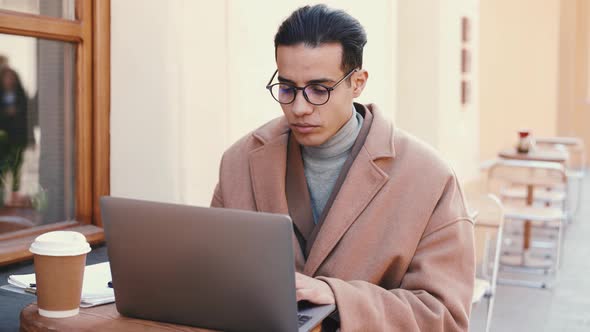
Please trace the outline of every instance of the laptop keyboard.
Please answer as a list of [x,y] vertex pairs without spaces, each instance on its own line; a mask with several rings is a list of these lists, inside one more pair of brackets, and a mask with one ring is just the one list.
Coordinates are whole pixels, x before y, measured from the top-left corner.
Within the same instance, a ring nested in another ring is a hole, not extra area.
[[304,325],[305,323],[311,319],[311,316],[304,315],[300,314],[298,314],[298,327],[300,327]]

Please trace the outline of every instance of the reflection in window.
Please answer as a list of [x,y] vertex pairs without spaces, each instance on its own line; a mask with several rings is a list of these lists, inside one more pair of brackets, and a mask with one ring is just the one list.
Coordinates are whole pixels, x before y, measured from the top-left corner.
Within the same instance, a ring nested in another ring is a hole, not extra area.
[[8,10],[30,14],[41,15],[72,20],[75,18],[75,12],[74,10],[75,4],[74,0],[0,0],[0,9]]
[[73,78],[74,50],[72,44],[25,37],[0,34],[0,233],[74,218],[74,109]]

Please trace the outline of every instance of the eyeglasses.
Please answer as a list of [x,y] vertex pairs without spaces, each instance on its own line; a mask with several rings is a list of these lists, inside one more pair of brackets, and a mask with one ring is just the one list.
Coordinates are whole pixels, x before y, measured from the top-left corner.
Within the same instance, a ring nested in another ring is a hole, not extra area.
[[314,105],[318,106],[326,104],[329,100],[331,91],[332,91],[353,73],[358,70],[354,69],[349,72],[342,78],[332,86],[328,86],[318,83],[312,83],[302,87],[298,87],[288,83],[280,83],[270,84],[278,72],[278,68],[272,76],[266,87],[276,101],[282,104],[289,104],[293,103],[299,90],[303,92],[304,99]]

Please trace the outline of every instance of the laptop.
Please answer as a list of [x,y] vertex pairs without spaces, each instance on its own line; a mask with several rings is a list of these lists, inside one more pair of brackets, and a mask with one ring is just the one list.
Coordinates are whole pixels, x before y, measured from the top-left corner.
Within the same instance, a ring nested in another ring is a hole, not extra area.
[[189,206],[102,196],[100,202],[117,310],[125,316],[226,331],[310,331],[336,309],[334,305],[315,306],[308,303],[297,304],[295,290],[295,275],[292,242],[292,223],[289,216],[238,210]]

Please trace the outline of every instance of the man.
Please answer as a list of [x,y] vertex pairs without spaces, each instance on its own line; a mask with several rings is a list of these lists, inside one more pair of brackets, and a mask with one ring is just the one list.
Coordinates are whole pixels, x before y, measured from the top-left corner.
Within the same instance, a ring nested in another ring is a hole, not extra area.
[[284,116],[269,122],[238,141],[224,153],[220,168],[220,177],[211,206],[290,214],[294,222],[293,246],[295,250],[297,298],[319,304],[335,303],[337,307],[336,324],[344,331],[467,331],[474,277],[473,223],[468,217],[457,179],[451,169],[442,162],[432,149],[390,124],[376,106],[352,103],[361,95],[369,75],[362,67],[362,53],[367,36],[359,22],[344,12],[318,5],[300,8],[282,23],[275,37],[275,46],[277,69],[267,87],[281,106]]

